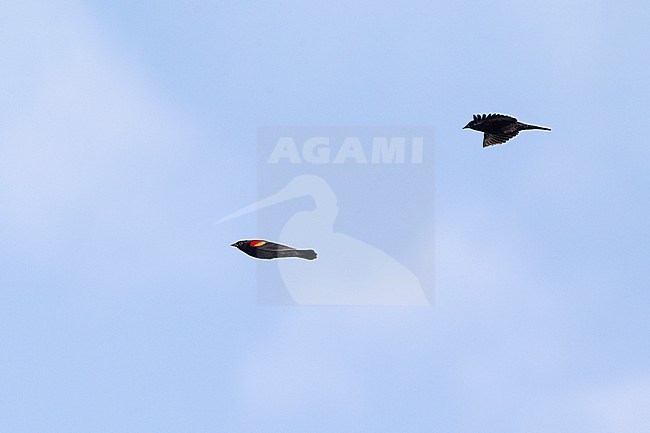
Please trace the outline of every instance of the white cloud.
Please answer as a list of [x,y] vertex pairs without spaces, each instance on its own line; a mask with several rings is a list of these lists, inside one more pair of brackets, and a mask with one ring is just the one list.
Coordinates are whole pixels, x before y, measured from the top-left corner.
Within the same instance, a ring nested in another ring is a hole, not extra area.
[[632,377],[613,383],[594,388],[577,398],[576,406],[582,409],[586,416],[593,420],[594,424],[600,426],[602,433],[611,432],[642,433],[647,432],[650,425],[650,412],[648,408],[650,404],[650,371],[644,375]]
[[67,226],[80,222],[77,217],[101,218],[100,209],[119,208],[133,204],[136,210],[147,203],[126,203],[120,196],[134,191],[144,193],[165,176],[165,170],[187,157],[181,143],[188,134],[187,120],[160,100],[133,59],[118,55],[101,33],[89,15],[71,3],[63,3],[41,7],[26,3],[15,7],[5,30],[12,35],[0,49],[6,63],[20,65],[4,73],[3,82],[10,99],[15,103],[15,109],[6,113],[3,124],[0,165],[0,203],[3,232],[17,248],[46,249],[61,241]]

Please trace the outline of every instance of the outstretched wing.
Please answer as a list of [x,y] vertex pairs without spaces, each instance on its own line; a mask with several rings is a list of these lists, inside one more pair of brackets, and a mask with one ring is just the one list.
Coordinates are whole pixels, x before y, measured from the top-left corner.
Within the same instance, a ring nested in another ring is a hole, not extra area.
[[484,133],[483,146],[484,148],[490,146],[504,143],[509,140],[515,137],[520,131],[510,131],[494,134]]
[[483,115],[483,120],[499,121],[516,122],[517,120],[516,118],[511,116],[501,114],[497,114],[495,113],[493,114]]
[[482,115],[474,115],[474,119],[470,125],[471,129],[491,134],[501,134],[508,130],[513,125],[517,124],[517,119],[511,116],[500,114],[484,114]]
[[511,116],[500,114],[493,113],[491,114],[473,115],[473,121],[477,124],[484,124],[494,126],[496,127],[509,125],[517,122],[517,119]]

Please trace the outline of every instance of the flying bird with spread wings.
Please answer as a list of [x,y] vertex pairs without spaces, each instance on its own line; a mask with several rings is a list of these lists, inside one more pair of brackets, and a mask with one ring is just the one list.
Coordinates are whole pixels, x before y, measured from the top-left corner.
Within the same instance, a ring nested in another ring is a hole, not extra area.
[[550,128],[526,124],[518,122],[516,118],[507,115],[497,114],[484,114],[480,115],[473,115],[473,120],[468,123],[463,129],[472,129],[484,133],[483,148],[504,143],[517,135],[520,131],[534,129],[551,131]]

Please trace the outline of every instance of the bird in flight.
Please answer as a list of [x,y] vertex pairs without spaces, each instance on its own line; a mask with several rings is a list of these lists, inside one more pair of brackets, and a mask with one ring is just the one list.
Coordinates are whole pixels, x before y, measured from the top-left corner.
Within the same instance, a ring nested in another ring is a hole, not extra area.
[[473,120],[468,123],[463,129],[472,129],[484,133],[483,148],[487,147],[505,142],[516,136],[520,131],[534,129],[545,130],[550,131],[550,128],[526,124],[518,122],[516,118],[507,115],[497,114],[483,114],[481,115],[473,115]]
[[313,249],[298,249],[268,241],[262,240],[241,240],[230,245],[237,248],[248,255],[255,258],[262,259],[289,258],[294,257],[309,260],[316,260],[317,254]]

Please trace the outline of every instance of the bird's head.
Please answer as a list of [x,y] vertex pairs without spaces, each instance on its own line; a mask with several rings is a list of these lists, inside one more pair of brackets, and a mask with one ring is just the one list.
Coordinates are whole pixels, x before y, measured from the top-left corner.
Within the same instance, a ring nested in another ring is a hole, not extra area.
[[484,118],[485,118],[485,114],[481,117],[480,115],[473,115],[473,120],[467,123],[463,128],[464,129],[474,129],[475,126]]
[[233,247],[240,249],[245,245],[251,241],[245,240],[240,240],[230,245]]

